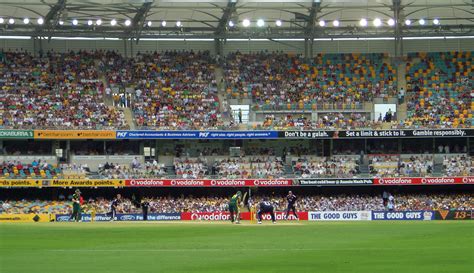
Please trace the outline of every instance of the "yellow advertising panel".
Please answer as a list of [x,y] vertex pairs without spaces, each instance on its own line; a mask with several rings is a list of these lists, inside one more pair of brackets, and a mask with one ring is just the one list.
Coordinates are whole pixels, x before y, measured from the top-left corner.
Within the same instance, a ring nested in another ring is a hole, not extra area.
[[0,223],[9,222],[49,222],[55,219],[55,214],[0,214]]
[[121,187],[125,186],[125,180],[115,179],[60,179],[46,180],[24,179],[0,179],[0,187]]
[[51,187],[121,187],[125,185],[125,181],[124,180],[116,179],[57,179],[55,180],[48,180],[48,186]]
[[42,180],[26,179],[1,179],[0,182],[0,187],[41,187],[44,185]]
[[116,137],[115,131],[83,130],[34,130],[34,138],[37,139],[115,139]]

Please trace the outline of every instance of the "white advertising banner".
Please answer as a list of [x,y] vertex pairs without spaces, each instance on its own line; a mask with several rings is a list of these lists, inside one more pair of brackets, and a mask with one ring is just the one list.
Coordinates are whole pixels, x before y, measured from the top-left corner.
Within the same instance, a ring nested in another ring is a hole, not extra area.
[[371,211],[326,211],[318,212],[312,211],[314,212],[309,212],[308,219],[310,221],[350,221],[367,220],[371,220],[372,216]]

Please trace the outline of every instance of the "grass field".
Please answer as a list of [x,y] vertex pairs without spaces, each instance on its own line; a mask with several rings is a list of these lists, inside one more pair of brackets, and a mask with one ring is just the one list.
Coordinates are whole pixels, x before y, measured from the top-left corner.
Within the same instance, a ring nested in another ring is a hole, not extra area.
[[45,273],[62,272],[276,272],[448,272],[474,272],[474,221],[381,222],[300,222],[257,225],[243,224],[190,222],[184,223],[62,223],[0,224],[0,272],[41,272]]

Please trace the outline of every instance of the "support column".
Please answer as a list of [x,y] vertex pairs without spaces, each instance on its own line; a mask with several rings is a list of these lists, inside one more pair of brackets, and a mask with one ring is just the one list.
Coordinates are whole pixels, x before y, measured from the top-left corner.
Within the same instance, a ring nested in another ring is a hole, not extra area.
[[71,159],[70,160],[71,155],[71,151],[70,153],[71,147],[71,142],[72,141],[68,140],[66,142],[66,147],[64,151],[63,152],[63,158],[65,158],[67,163],[70,163]]
[[304,44],[304,58],[307,59],[309,58],[308,53],[309,52],[308,47],[308,39],[305,39]]
[[400,12],[402,11],[401,2],[400,0],[393,0],[393,8],[395,24],[394,34],[395,38],[394,44],[395,58],[399,58],[403,56],[403,45],[402,28],[402,24],[400,16]]
[[123,39],[124,45],[124,55],[127,59],[128,57],[128,53],[126,52],[128,51],[127,47],[128,49],[127,44],[127,40],[125,39]]
[[130,39],[130,58],[133,58],[134,56],[133,43],[133,39]]
[[310,38],[306,38],[304,44],[304,58],[308,60],[312,58],[314,56],[313,51],[314,39]]
[[214,44],[215,54],[220,56],[222,59],[223,55],[223,44],[224,40],[222,39],[217,38],[215,39],[214,40]]
[[312,38],[310,39],[309,40],[309,54],[308,58],[311,59],[313,58],[314,54],[313,52],[314,48],[314,39]]

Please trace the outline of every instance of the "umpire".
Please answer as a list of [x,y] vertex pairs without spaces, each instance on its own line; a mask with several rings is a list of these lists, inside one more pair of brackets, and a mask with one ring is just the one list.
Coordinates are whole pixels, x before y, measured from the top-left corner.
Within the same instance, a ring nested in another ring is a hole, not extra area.
[[148,219],[148,215],[149,205],[150,205],[148,201],[146,200],[148,199],[143,199],[141,203],[142,212],[143,216],[143,221],[147,221]]

